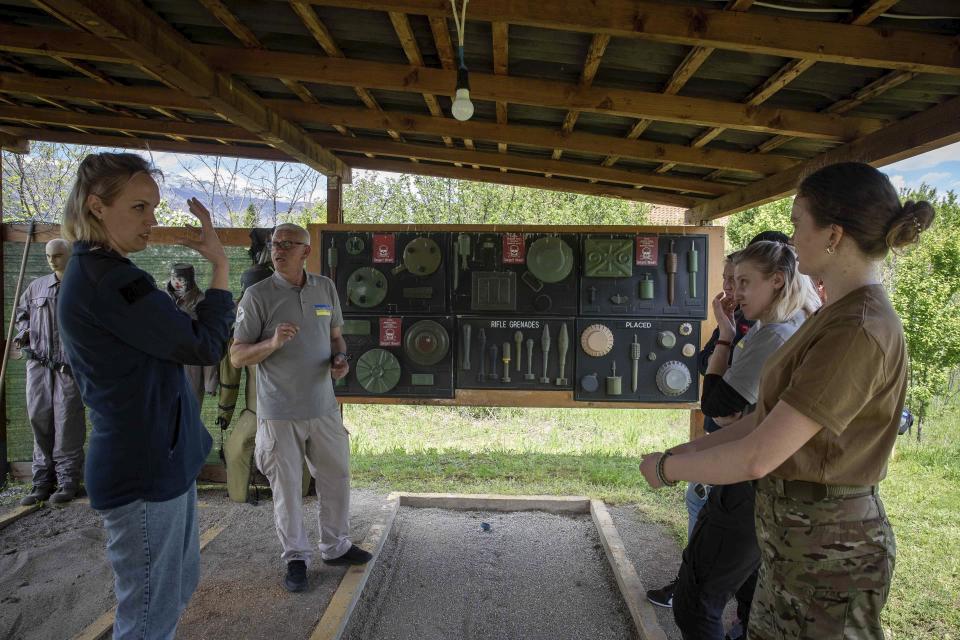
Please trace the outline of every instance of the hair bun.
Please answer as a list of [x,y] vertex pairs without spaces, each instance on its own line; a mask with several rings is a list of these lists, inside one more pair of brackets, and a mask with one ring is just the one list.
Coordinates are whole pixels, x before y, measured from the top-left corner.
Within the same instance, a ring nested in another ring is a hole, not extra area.
[[920,234],[931,226],[935,216],[935,211],[928,201],[907,201],[903,205],[899,214],[894,218],[886,237],[886,245],[892,249],[897,249],[919,242]]

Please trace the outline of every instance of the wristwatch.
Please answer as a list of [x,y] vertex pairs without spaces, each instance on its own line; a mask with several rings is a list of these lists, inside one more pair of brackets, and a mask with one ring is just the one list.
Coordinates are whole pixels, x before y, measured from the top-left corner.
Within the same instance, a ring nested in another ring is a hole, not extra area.
[[337,352],[332,355],[331,360],[331,361],[335,360],[338,356],[342,356],[345,360],[349,361],[350,357],[349,356],[346,352]]

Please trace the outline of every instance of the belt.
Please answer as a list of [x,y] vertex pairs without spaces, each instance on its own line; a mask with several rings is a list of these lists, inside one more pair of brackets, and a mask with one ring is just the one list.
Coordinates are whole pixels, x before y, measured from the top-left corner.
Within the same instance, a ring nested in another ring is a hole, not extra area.
[[854,498],[875,495],[878,487],[871,486],[830,485],[798,480],[785,480],[778,478],[767,477],[762,483],[777,496],[804,501],[816,501],[831,498]]
[[73,375],[68,364],[55,361],[38,354],[30,348],[25,347],[20,350],[28,359],[36,361],[41,365],[51,370],[69,375]]

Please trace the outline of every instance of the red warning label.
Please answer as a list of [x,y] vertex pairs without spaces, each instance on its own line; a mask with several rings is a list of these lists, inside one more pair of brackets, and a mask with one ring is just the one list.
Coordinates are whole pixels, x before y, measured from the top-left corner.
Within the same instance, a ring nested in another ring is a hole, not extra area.
[[395,236],[392,234],[374,234],[372,241],[372,259],[373,263],[395,263]]
[[402,343],[402,318],[394,317],[382,317],[379,319],[380,327],[379,337],[380,347],[399,347]]
[[653,235],[641,235],[636,237],[636,241],[635,262],[636,266],[658,266],[658,237]]
[[502,236],[503,243],[502,260],[503,264],[525,264],[525,246],[523,234],[507,233]]

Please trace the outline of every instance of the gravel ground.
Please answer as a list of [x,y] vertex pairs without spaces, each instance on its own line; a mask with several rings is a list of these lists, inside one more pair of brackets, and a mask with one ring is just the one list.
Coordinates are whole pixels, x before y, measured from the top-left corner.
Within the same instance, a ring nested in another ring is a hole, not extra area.
[[[533,512],[494,513],[402,508],[345,636],[350,640],[401,638],[530,638],[587,638],[597,640],[634,637],[633,626],[590,518]],[[202,553],[202,581],[181,621],[177,638],[307,638],[340,582],[344,569],[315,562],[308,572],[312,588],[304,594],[289,594],[279,585],[283,572],[269,498],[256,505],[230,503],[224,490],[201,490],[200,531],[221,523],[227,527]],[[63,508],[46,507],[0,530],[0,640],[70,638],[114,605],[111,571],[105,557],[105,534],[99,516],[84,503],[73,503]],[[679,564],[680,550],[663,528],[645,521],[642,513],[632,507],[610,507],[610,512],[644,585],[650,589],[671,580]],[[355,541],[362,541],[386,494],[365,490],[352,491],[352,533]],[[312,540],[316,541],[316,497],[305,499],[305,520]],[[669,610],[656,609],[668,638],[680,640]],[[10,491],[9,501],[25,491],[23,487]],[[484,521],[492,526],[488,532],[480,527]]]
[[[633,624],[605,556],[596,528],[589,516],[556,515],[542,512],[462,512],[433,509],[402,508],[344,638],[351,640],[423,639],[526,639],[587,638],[597,640],[634,638]],[[489,531],[483,531],[482,522],[490,525]]]
[[[232,638],[277,640],[283,638],[308,638],[337,588],[347,568],[322,564],[318,553],[308,571],[310,590],[299,594],[288,593],[280,584],[286,568],[280,559],[281,548],[274,526],[272,501],[265,500],[256,505],[238,504],[230,515],[227,528],[207,546],[202,555],[201,582],[181,620],[176,638],[186,640]],[[386,500],[386,495],[355,489],[351,495],[351,532],[354,542],[361,543],[365,537],[372,519]],[[316,517],[317,499],[309,496],[304,502],[304,521],[312,542],[319,542]]]

